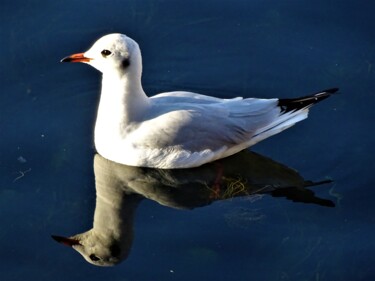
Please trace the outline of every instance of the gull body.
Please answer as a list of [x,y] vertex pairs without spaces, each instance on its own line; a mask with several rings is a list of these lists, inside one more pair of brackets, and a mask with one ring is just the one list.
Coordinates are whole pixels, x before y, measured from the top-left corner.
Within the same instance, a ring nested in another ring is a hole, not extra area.
[[307,117],[309,109],[312,105],[326,98],[338,90],[334,88],[297,99],[268,99],[246,98],[222,99],[190,92],[168,92],[149,97],[145,93],[141,84],[142,66],[142,59],[139,46],[134,40],[122,34],[109,34],[99,39],[88,51],[65,57],[62,62],[85,62],[103,73],[101,94],[95,127],[95,146],[99,154],[108,159],[125,165],[167,169],[196,167],[234,154],[290,127]]

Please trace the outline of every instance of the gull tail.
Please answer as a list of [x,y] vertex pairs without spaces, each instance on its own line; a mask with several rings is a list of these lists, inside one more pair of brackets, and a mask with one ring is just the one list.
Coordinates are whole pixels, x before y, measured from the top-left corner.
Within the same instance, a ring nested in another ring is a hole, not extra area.
[[311,95],[298,98],[290,99],[279,99],[278,104],[279,109],[280,107],[280,115],[272,122],[268,125],[262,128],[259,128],[256,133],[251,140],[250,146],[260,141],[278,133],[292,126],[298,122],[303,120],[308,117],[309,108],[315,104],[327,98],[338,91],[338,88],[331,88]]

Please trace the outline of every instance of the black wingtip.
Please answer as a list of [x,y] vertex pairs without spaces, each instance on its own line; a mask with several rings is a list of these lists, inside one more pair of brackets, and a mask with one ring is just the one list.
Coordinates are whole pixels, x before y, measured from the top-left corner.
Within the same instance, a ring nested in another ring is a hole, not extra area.
[[329,88],[331,89],[327,89],[321,92],[326,92],[332,94],[337,92],[338,90],[339,92],[339,88]]
[[331,95],[335,93],[340,89],[338,88],[331,88],[316,93],[314,94],[298,98],[290,99],[279,99],[278,105],[283,113],[293,111],[300,110],[306,108],[308,108],[317,103],[327,98]]

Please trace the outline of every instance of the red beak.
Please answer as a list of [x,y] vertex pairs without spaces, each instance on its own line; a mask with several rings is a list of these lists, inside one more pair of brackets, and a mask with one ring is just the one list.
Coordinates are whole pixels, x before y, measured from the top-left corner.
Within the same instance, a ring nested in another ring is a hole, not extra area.
[[69,246],[71,247],[75,245],[81,245],[79,241],[80,240],[65,237],[53,235],[50,236],[56,241],[67,246]]
[[92,59],[90,58],[88,58],[84,56],[84,53],[76,53],[78,54],[74,54],[66,57],[61,60],[61,62],[88,62]]

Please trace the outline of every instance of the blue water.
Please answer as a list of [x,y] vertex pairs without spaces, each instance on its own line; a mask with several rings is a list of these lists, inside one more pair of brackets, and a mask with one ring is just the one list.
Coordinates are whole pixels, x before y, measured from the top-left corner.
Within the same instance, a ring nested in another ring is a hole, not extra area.
[[[375,70],[374,1],[315,1],[179,1],[69,1],[2,1],[0,12],[1,23],[0,106],[0,264],[1,280],[309,280],[375,280],[375,208],[373,203],[375,178],[374,143]],[[309,119],[282,133],[256,145],[252,150],[296,170],[307,180],[333,179],[334,183],[312,188],[317,196],[335,202],[335,208],[293,202],[284,198],[265,195],[249,198],[244,197],[214,202],[208,206],[186,210],[173,209],[145,199],[140,203],[135,215],[133,245],[128,258],[117,266],[109,268],[96,267],[88,263],[77,253],[53,241],[49,235],[54,234],[69,236],[91,228],[95,205],[95,184],[93,168],[93,130],[101,74],[86,65],[59,64],[59,60],[69,54],[85,51],[100,36],[114,32],[125,33],[137,41],[142,49],[144,65],[143,85],[149,95],[168,90],[190,90],[220,97],[296,97],[332,87],[340,87],[340,93],[318,105],[311,111]]]

